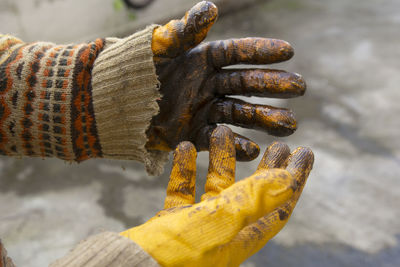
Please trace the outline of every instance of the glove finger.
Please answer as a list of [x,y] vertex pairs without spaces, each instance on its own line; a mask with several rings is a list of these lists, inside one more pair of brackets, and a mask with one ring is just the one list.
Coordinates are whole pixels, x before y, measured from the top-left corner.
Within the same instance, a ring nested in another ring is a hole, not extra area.
[[266,216],[261,218],[255,222],[245,227],[228,243],[221,247],[220,254],[230,255],[227,257],[235,259],[238,264],[242,263],[246,259],[250,257],[264,247],[266,243],[282,230],[289,219],[292,212],[297,201],[292,198],[290,200]]
[[[251,161],[258,157],[260,149],[258,145],[253,141],[237,133],[233,133],[236,153],[236,161]],[[197,135],[195,144],[198,151],[208,151],[210,146],[210,140],[213,130],[218,126],[215,124],[209,125],[200,130]]]
[[292,176],[295,180],[296,184],[293,196],[291,200],[275,210],[270,214],[261,219],[257,222],[257,226],[258,232],[263,234],[268,240],[281,230],[288,220],[292,212],[296,205],[305,185],[307,179],[312,168],[314,160],[313,152],[309,148],[299,147],[288,157],[285,163],[287,165],[286,169]]
[[268,70],[257,69],[253,70],[223,70],[217,73],[210,79],[214,80],[216,93],[219,95],[235,95],[254,96],[276,98],[289,98],[304,95],[306,87],[306,84],[304,80],[299,74],[276,70]]
[[153,33],[152,46],[152,50],[155,57],[165,57],[172,58],[197,45],[205,38],[209,30],[218,17],[218,9],[212,2],[202,1],[191,8],[181,20],[173,20],[163,26],[156,28]]
[[236,133],[233,133],[234,137],[235,146],[236,154],[236,160],[241,161],[251,161],[258,157],[260,150],[259,146],[254,142],[246,137]]
[[295,179],[297,183],[297,189],[296,187],[295,196],[300,190],[300,193],[311,170],[313,166],[314,160],[314,155],[311,149],[303,147],[299,147],[293,151],[287,160],[285,164],[286,166],[286,170],[290,172]]
[[288,60],[294,55],[294,51],[290,44],[282,40],[262,38],[245,38],[241,39],[236,39],[224,40],[209,42],[197,47],[193,53],[198,53],[203,54],[206,50],[207,57],[211,65],[218,68],[230,65],[241,64],[267,64],[276,63]]
[[[225,251],[234,251],[235,254],[239,253],[244,260],[258,251],[283,228],[289,219],[295,207],[303,189],[308,176],[312,168],[314,158],[311,149],[299,147],[288,157],[287,162],[288,166],[287,169],[292,176],[296,183],[295,191],[291,199],[254,223],[244,227],[232,241],[223,248]],[[243,244],[247,244],[244,248]]]
[[196,169],[196,161],[197,153],[195,148],[193,144],[189,142],[185,141],[180,143],[177,147],[174,153],[173,165],[167,189],[166,197],[164,205],[164,209],[186,205],[195,203],[195,191]]
[[275,141],[277,142],[272,143],[266,150],[261,161],[260,162],[257,168],[257,171],[265,170],[273,168],[280,168],[285,162],[289,156],[290,155],[290,151],[289,147],[285,143]]
[[209,165],[207,177],[205,185],[205,192],[200,199],[204,200],[217,195],[223,190],[232,185],[235,181],[236,156],[234,140],[234,136],[231,130],[225,126],[218,126],[212,133],[210,140]]
[[265,105],[251,104],[238,99],[228,98],[223,98],[214,102],[210,108],[209,117],[209,123],[225,123],[247,128],[252,129],[262,130],[274,136],[287,136],[292,134],[297,128],[296,121],[294,117],[294,113],[290,110],[282,108],[277,108]]

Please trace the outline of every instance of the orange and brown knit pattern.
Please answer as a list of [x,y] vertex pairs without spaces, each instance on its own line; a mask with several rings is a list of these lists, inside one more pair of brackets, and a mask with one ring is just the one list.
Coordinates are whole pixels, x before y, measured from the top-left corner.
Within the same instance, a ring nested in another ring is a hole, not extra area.
[[27,44],[11,36],[0,34],[0,155],[23,156],[57,157],[66,160],[73,160],[80,161],[93,157],[101,157],[102,153],[95,122],[92,97],[91,73],[95,59],[104,47],[104,39],[99,39],[88,44],[58,46],[51,43],[40,42]]

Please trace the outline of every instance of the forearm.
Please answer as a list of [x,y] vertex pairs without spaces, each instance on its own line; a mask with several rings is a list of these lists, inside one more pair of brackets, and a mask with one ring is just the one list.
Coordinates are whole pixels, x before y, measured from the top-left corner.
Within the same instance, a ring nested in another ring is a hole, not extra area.
[[65,256],[56,261],[49,266],[54,267],[61,267],[68,266],[79,267],[84,266],[109,267],[116,266],[121,267],[125,266],[144,267],[155,267],[159,266],[155,260],[137,244],[131,240],[116,233],[108,232],[104,232],[90,237],[88,239],[81,242]]
[[101,156],[101,149],[95,127],[90,80],[94,61],[104,46],[104,40],[99,39],[92,43],[77,45],[57,46],[51,43],[33,43],[29,44],[12,42],[10,47],[4,46],[1,61],[1,83],[0,87],[1,95],[1,107],[2,111],[0,120],[1,132],[0,153],[9,156],[31,156],[50,157],[54,156],[62,159],[79,161],[92,157]]
[[156,100],[160,97],[151,48],[152,27],[123,39],[112,38],[100,39],[86,44],[74,45],[58,45],[40,42],[28,44],[9,36],[0,36],[0,154],[10,156],[23,156],[56,157],[70,161],[81,161],[91,158],[102,157],[118,159],[131,159],[141,161],[155,173],[159,172],[167,155],[147,151],[144,146],[147,140],[146,131],[153,116],[159,112]]
[[[120,267],[126,266],[135,267],[159,267],[158,263],[146,252],[137,244],[131,240],[116,233],[110,232],[104,232],[92,236],[85,240],[83,240],[77,245],[66,255],[50,264],[51,267],[62,267],[66,266],[71,267],[87,267],[91,266],[102,267],[113,267],[111,266]],[[12,259],[7,256],[7,252],[0,240],[0,267],[15,267],[12,261]]]

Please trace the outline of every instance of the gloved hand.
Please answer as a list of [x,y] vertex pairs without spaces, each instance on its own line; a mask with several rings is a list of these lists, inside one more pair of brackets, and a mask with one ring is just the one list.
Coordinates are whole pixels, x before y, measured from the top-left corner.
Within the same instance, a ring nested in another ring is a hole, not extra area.
[[235,159],[234,136],[230,129],[224,126],[220,126],[213,131],[210,142],[210,153],[209,168],[204,193],[199,204],[195,204],[196,148],[189,142],[181,142],[175,151],[173,166],[168,186],[164,209],[143,225],[130,229],[120,234],[129,238],[138,244],[163,266],[237,266],[264,246],[266,242],[279,232],[288,220],[301,193],[313,164],[313,152],[309,149],[299,147],[292,154],[286,144],[276,142],[268,147],[255,173],[249,177],[234,184],[235,176]]
[[[199,3],[189,10],[181,20],[173,20],[164,26],[155,29],[153,33],[152,46],[157,73],[161,84],[162,99],[158,102],[160,109],[159,114],[153,118],[151,125],[147,131],[148,141],[146,145],[147,149],[168,151],[173,149],[182,141],[189,141],[193,143],[197,150],[208,150],[210,136],[217,123],[225,123],[252,129],[262,130],[276,136],[286,136],[292,134],[296,128],[296,121],[291,110],[263,105],[251,104],[237,99],[226,97],[230,95],[237,95],[279,98],[288,98],[303,95],[307,86],[300,75],[279,70],[263,69],[224,69],[224,67],[237,64],[269,64],[285,61],[293,57],[293,48],[285,41],[273,39],[257,38],[234,39],[204,43],[200,44],[217,18],[217,8],[213,3],[204,1]],[[234,133],[236,148],[236,156],[238,160],[251,160],[257,157],[259,153],[259,147],[253,141]]]

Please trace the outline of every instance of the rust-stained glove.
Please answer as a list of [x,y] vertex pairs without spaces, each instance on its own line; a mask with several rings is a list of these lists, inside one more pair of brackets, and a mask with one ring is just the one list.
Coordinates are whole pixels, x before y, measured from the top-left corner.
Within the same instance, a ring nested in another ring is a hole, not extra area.
[[[193,143],[198,151],[209,149],[209,138],[218,123],[225,123],[252,129],[262,130],[276,136],[286,136],[292,134],[297,127],[294,115],[290,110],[263,105],[252,104],[226,96],[232,95],[255,96],[277,98],[289,98],[303,95],[306,87],[304,80],[300,75],[279,70],[265,69],[224,69],[224,67],[242,63],[259,65],[281,62],[290,59],[294,53],[289,43],[281,40],[261,38],[250,38],[215,41],[200,44],[217,18],[217,8],[213,3],[204,1],[199,3],[189,10],[181,20],[173,20],[161,27],[156,28],[153,33],[152,46],[157,73],[160,81],[162,98],[159,102],[160,112],[153,119],[147,133],[149,140],[146,145],[147,149],[169,151],[173,149],[182,141],[189,141]],[[259,147],[253,141],[234,133],[236,148],[236,156],[238,160],[251,160],[257,157],[259,153]]]
[[181,142],[175,151],[173,166],[168,186],[164,209],[143,225],[133,228],[121,233],[138,244],[163,266],[237,266],[264,246],[266,242],[279,232],[288,220],[300,195],[313,164],[313,152],[306,148],[298,148],[291,154],[287,145],[277,142],[268,147],[255,173],[249,177],[234,184],[235,176],[235,159],[234,136],[230,129],[224,126],[220,126],[213,131],[210,142],[210,159],[205,191],[200,203],[195,204],[196,148],[189,142]]

